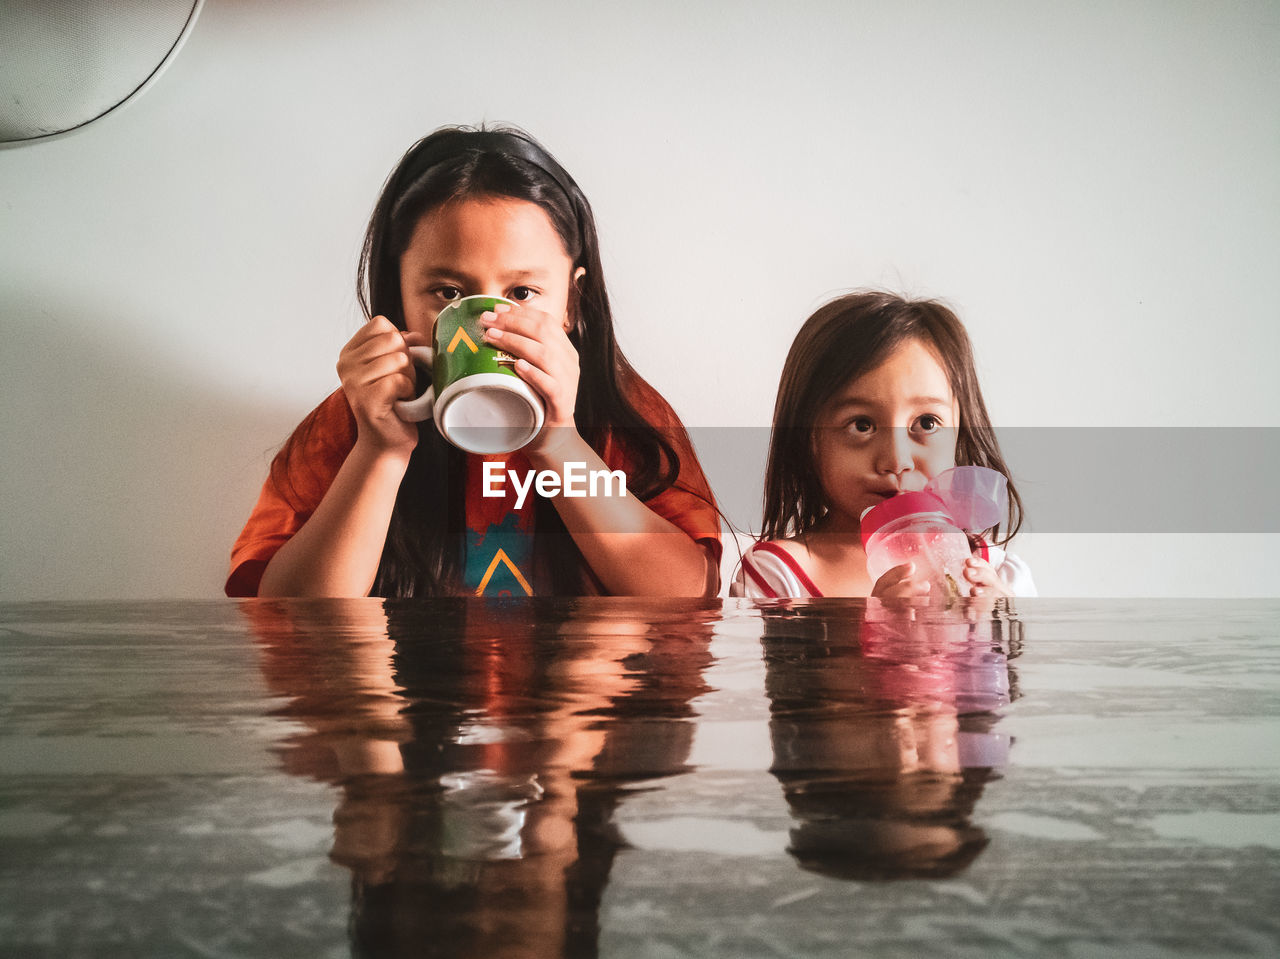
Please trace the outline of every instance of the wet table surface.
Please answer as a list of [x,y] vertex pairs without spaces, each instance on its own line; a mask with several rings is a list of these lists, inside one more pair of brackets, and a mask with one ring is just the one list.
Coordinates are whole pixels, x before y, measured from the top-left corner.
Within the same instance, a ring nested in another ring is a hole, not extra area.
[[780,604],[598,601],[290,602],[0,605],[0,954],[16,956],[923,956],[1275,956],[1280,948],[1280,601],[1021,601],[1015,612],[920,611],[912,620],[852,601]]

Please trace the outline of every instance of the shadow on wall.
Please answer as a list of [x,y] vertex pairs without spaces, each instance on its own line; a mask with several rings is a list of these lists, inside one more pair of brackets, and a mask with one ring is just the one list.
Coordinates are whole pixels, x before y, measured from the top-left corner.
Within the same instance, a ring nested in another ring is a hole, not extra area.
[[[689,435],[722,514],[721,594],[726,596],[742,553],[751,546],[759,535],[761,527],[765,467],[768,453],[770,429],[755,427],[695,427],[689,428]],[[734,528],[724,524],[726,519]]]
[[235,395],[210,382],[187,380],[165,350],[138,340],[137,327],[107,305],[12,286],[0,292],[0,314],[6,318],[5,353],[0,370],[5,385],[0,437],[7,461],[0,482],[4,506],[0,537],[5,546],[0,567],[0,600],[179,598],[220,596],[233,540],[250,511],[272,456],[301,415],[278,401],[254,403],[252,394]]

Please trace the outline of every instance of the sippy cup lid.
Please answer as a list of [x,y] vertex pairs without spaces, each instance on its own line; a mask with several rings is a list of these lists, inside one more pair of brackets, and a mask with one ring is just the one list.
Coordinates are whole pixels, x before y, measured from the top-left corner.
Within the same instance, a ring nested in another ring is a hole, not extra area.
[[950,515],[943,500],[932,491],[900,493],[865,511],[861,517],[860,526],[861,539],[864,545],[882,527],[888,523],[905,516],[922,513],[941,513],[950,520]]
[[971,532],[986,530],[999,524],[1008,509],[1007,478],[997,470],[979,466],[957,466],[939,473],[925,488],[942,498],[947,510],[958,526]]

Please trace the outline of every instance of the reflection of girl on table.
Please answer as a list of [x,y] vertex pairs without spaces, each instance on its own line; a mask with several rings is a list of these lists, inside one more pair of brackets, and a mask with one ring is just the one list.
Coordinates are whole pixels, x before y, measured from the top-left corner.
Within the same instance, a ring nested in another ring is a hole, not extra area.
[[[669,405],[628,365],[615,339],[592,212],[577,184],[542,147],[522,132],[440,129],[411,148],[387,181],[368,227],[360,269],[361,299],[369,319],[342,350],[337,366],[342,386],[304,420],[275,459],[255,509],[233,550],[228,595],[400,596],[483,593],[711,595],[718,589],[719,523],[712,497],[683,427]],[[517,358],[516,371],[539,395],[546,409],[545,427],[524,449],[500,458],[466,454],[448,444],[430,422],[422,428],[399,419],[393,404],[416,394],[410,346],[429,344],[435,316],[451,301],[475,293],[515,300],[482,317],[486,342]],[[585,464],[585,471],[621,470],[628,476],[627,496],[530,497],[518,511],[513,482],[503,484],[505,497],[482,496],[485,461],[499,460],[523,478],[533,470],[565,474],[566,464]]]
[[557,604],[535,621],[520,604],[441,601],[427,606],[411,603],[251,603],[243,607],[259,639],[263,675],[280,702],[273,714],[299,726],[278,749],[286,771],[336,786],[332,859],[352,872],[352,956],[595,956],[599,950],[600,910],[615,858],[625,847],[616,812],[632,796],[689,770],[696,700],[709,691],[702,674],[710,663],[711,617],[702,601],[669,602],[657,611],[650,600]]
[[[940,472],[957,465],[984,466],[1009,476],[978,386],[970,340],[952,311],[935,301],[909,301],[887,293],[866,292],[846,295],[819,309],[801,328],[785,362],[778,394],[766,474],[763,540],[746,552],[731,593],[752,598],[827,596],[919,598],[928,594],[930,582],[910,563],[894,567],[872,583],[860,535],[862,512],[901,492],[919,491]],[[973,554],[963,571],[970,596],[1035,595],[1028,567],[1003,548],[1021,524],[1021,500],[1010,480],[1007,521],[972,540]]]
[[765,688],[770,707],[771,771],[782,787],[792,819],[789,851],[804,869],[844,879],[945,878],[964,872],[989,842],[973,817],[984,787],[1008,762],[1009,738],[998,729],[1000,715],[1011,699],[1012,666],[1021,641],[1021,623],[998,615],[972,622],[956,617],[889,618],[878,620],[857,615],[804,615],[805,609],[765,608]]

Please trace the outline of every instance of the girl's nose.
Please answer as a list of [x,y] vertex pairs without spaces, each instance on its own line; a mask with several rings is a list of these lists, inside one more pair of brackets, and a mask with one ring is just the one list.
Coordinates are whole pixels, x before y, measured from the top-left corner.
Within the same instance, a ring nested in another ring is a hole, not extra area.
[[907,428],[894,428],[883,432],[877,465],[880,471],[896,475],[913,468],[914,461],[909,432]]

